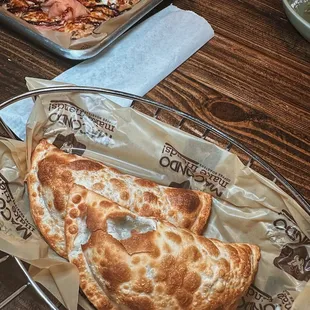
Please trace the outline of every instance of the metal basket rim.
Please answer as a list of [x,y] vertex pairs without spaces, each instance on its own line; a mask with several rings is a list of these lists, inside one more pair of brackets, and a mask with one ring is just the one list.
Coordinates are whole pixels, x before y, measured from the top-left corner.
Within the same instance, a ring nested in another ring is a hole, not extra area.
[[236,146],[250,157],[250,160],[255,161],[261,165],[266,170],[288,190],[306,212],[310,215],[310,205],[299,191],[293,186],[275,169],[258,155],[242,144],[222,131],[204,121],[179,110],[150,99],[144,98],[143,97],[125,92],[109,89],[98,87],[76,86],[57,86],[53,87],[47,87],[29,91],[11,98],[1,103],[0,104],[0,110],[18,101],[36,96],[54,93],[66,93],[70,92],[83,93],[92,93],[117,97],[140,102],[146,104],[157,107],[159,109],[165,110],[171,113],[174,113],[201,126],[207,130],[212,132],[228,141],[232,145]]

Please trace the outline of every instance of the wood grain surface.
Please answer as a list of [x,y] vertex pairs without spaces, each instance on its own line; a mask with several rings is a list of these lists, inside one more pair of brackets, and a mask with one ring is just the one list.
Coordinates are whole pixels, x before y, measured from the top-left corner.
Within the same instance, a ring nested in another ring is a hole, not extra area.
[[[240,0],[236,1],[226,0],[217,1],[205,0],[176,0],[172,2],[183,9],[194,11],[208,20],[215,30],[216,35],[213,39],[150,92],[147,97],[177,108],[206,121],[228,134],[258,154],[282,174],[310,202],[310,44],[298,34],[286,17],[280,0]],[[26,90],[24,77],[31,76],[51,79],[77,62],[62,59],[32,44],[7,28],[0,26],[0,102]],[[0,301],[18,286],[20,279],[17,270],[12,267],[8,261],[4,267],[0,265]],[[7,309],[44,309],[42,303],[29,292],[30,288]],[[161,112],[159,118],[177,124],[178,120]],[[184,124],[184,129],[198,135],[200,129],[188,124]],[[224,147],[224,141],[211,135],[206,138],[217,142]],[[147,113],[153,113],[152,109],[140,106],[138,107]],[[248,159],[234,148],[232,151],[240,155],[245,163]],[[167,5],[169,1],[165,1],[163,5]]]

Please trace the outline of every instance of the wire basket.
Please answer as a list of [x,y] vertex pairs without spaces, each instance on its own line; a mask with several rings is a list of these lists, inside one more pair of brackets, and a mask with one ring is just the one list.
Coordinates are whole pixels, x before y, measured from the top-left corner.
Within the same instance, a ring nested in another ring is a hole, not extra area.
[[[201,120],[190,115],[158,102],[127,93],[123,92],[100,88],[88,87],[80,87],[63,86],[59,87],[43,88],[25,93],[8,100],[0,104],[0,110],[20,100],[28,98],[34,98],[40,95],[55,93],[86,93],[99,94],[117,97],[127,99],[132,101],[131,108],[138,110],[164,122],[171,124],[179,129],[187,132],[199,137],[204,140],[208,140],[216,143],[217,139],[221,141],[220,145],[228,151],[236,150],[239,156],[243,154],[248,158],[246,165],[253,168],[254,164],[259,173],[269,176],[269,179],[281,186],[292,198],[294,198],[305,211],[310,214],[310,205],[300,193],[279,173],[260,157],[249,149],[225,133],[211,125]],[[38,295],[52,310],[59,309],[46,295],[32,279],[29,275],[23,263],[18,258],[13,257],[20,269],[26,277],[27,282],[0,303],[0,310],[11,302],[25,290],[30,286],[36,291]],[[10,138],[16,138],[9,128],[4,128]],[[8,254],[0,259],[0,264],[10,258]],[[212,134],[212,139],[209,138]]]

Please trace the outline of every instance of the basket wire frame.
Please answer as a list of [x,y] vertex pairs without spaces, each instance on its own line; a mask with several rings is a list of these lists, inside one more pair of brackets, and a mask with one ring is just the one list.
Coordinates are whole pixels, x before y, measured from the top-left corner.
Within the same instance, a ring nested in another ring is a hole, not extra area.
[[[107,95],[127,99],[133,101],[131,108],[135,109],[135,103],[138,102],[157,108],[152,116],[157,120],[162,110],[181,117],[181,118],[176,127],[181,130],[185,123],[189,121],[197,125],[203,129],[203,133],[199,137],[204,140],[211,133],[227,142],[225,149],[229,151],[234,147],[236,147],[250,158],[246,165],[247,167],[251,167],[254,163],[256,163],[273,177],[272,181],[275,183],[278,182],[282,184],[290,194],[306,212],[310,214],[310,205],[300,193],[278,172],[265,161],[256,154],[225,133],[213,126],[203,121],[188,114],[171,107],[158,102],[135,95],[124,92],[101,88],[77,86],[60,86],[56,87],[43,88],[27,92],[10,99],[0,104],[0,110],[18,101],[29,98],[35,99],[36,96],[57,93],[83,93]],[[54,310],[58,309],[40,288],[31,278],[22,262],[17,257],[12,257],[25,275],[28,281],[4,300],[5,301],[0,301],[0,309],[7,305],[12,301],[30,286],[35,290],[42,299],[50,308]],[[8,259],[11,256],[7,255],[0,259],[0,264]],[[11,138],[15,138],[8,129],[8,133]]]

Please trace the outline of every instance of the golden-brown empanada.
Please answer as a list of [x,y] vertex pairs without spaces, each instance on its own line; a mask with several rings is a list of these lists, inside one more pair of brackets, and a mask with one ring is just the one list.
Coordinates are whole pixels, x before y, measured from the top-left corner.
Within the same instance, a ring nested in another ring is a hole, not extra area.
[[189,229],[198,234],[202,233],[210,213],[211,205],[211,196],[203,192],[165,187],[150,181],[124,174],[113,168],[108,167],[101,163],[79,156],[66,153],[43,139],[37,146],[32,155],[32,165],[27,179],[32,216],[38,228],[49,244],[59,255],[66,257],[64,231],[64,219],[66,211],[66,202],[73,183],[82,185],[143,216],[150,216],[167,220],[177,226]]
[[[65,228],[69,261],[77,266],[81,275],[81,287],[90,301],[96,305],[95,294],[107,296],[116,303],[120,309],[145,309],[149,310],[168,309],[215,310],[221,309],[231,310],[236,308],[236,303],[247,290],[254,279],[258,266],[260,251],[257,246],[248,244],[226,244],[214,239],[209,239],[194,234],[188,230],[179,228],[167,222],[151,218],[141,217],[101,196],[78,185],[74,185],[69,196]],[[89,288],[86,274],[93,278],[97,285],[98,290]]]

